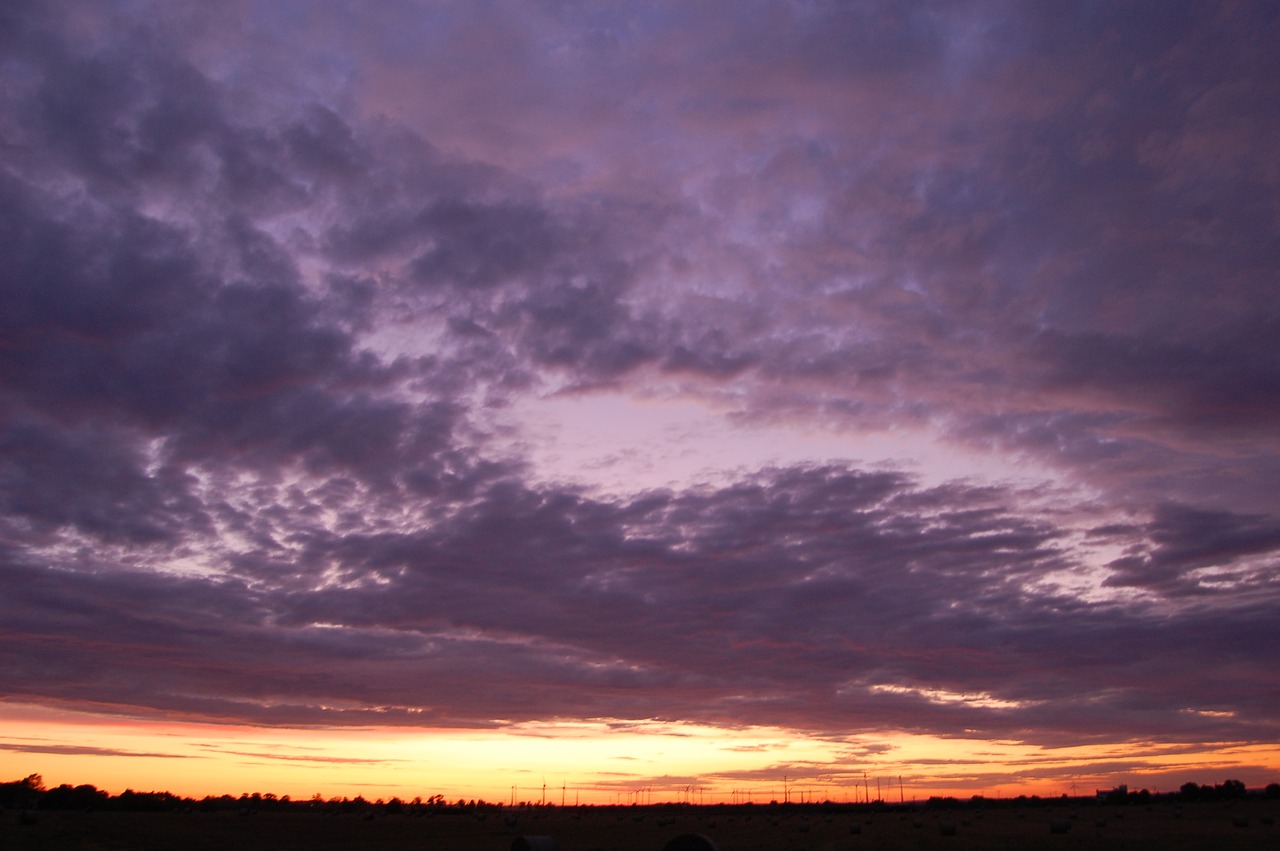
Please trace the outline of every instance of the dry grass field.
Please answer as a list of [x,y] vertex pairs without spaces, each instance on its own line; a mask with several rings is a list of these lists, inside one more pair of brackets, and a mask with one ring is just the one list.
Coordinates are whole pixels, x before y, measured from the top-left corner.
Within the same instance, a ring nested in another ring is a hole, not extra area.
[[13,810],[0,814],[0,851],[117,851],[257,851],[327,851],[331,849],[466,851],[508,851],[519,836],[551,836],[561,851],[660,851],[671,838],[693,831],[710,837],[721,851],[855,851],[859,849],[1189,849],[1280,849],[1280,800],[1254,800],[1137,806],[1071,805],[942,809],[914,808],[877,811],[813,807],[680,807],[551,809],[521,813],[513,825],[502,814],[490,813],[483,819],[464,813],[365,817],[288,812],[245,814],[230,812],[201,813],[41,812],[32,823]]

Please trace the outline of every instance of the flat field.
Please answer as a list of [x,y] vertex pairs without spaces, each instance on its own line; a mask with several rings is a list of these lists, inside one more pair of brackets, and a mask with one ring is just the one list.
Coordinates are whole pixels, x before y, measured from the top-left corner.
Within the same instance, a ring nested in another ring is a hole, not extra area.
[[512,825],[504,813],[490,812],[482,819],[470,813],[359,816],[298,812],[186,812],[182,813],[40,812],[34,822],[15,811],[0,813],[0,851],[125,851],[320,851],[358,849],[369,851],[507,851],[520,836],[551,836],[561,851],[660,851],[671,838],[688,833],[704,834],[722,851],[856,851],[860,849],[1148,849],[1280,849],[1280,801],[1253,799],[1232,802],[1138,805],[1061,804],[1022,807],[1010,804],[984,807],[867,809],[850,807],[784,806],[724,807],[554,808],[521,812]]

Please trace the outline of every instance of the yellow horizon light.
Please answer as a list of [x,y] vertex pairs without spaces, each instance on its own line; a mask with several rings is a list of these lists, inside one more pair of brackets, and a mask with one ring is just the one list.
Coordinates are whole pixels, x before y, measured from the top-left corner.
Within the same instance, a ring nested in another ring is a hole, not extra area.
[[407,800],[441,794],[451,801],[607,804],[690,800],[702,803],[797,801],[921,800],[938,797],[1086,794],[1121,783],[1169,791],[1187,780],[1213,783],[1243,773],[1262,784],[1261,770],[1280,776],[1280,745],[1225,743],[1194,745],[1153,742],[1098,744],[1051,748],[1021,742],[889,732],[841,737],[821,736],[775,727],[723,727],[651,720],[592,719],[518,723],[483,729],[417,728],[273,728],[177,720],[133,718],[0,703],[0,782],[40,773],[48,786],[90,784],[115,795],[125,790],[166,791],[185,797],[270,793],[303,800],[313,796]]

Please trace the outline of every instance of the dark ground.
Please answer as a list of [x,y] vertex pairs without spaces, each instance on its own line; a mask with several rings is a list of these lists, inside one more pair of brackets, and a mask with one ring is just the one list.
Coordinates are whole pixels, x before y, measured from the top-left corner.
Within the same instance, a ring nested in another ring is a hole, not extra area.
[[0,851],[42,851],[46,849],[128,849],[132,851],[257,851],[327,851],[331,849],[478,851],[507,851],[518,836],[552,836],[563,851],[660,851],[669,839],[691,831],[707,835],[724,851],[852,851],[856,849],[1194,849],[1280,849],[1280,800],[1251,799],[1231,802],[1161,803],[1148,806],[1068,803],[1031,807],[856,809],[845,807],[673,807],[551,809],[521,813],[513,826],[502,813],[491,812],[483,820],[466,813],[361,816],[297,812],[197,812],[150,813],[45,811],[25,816],[14,809],[0,813]]

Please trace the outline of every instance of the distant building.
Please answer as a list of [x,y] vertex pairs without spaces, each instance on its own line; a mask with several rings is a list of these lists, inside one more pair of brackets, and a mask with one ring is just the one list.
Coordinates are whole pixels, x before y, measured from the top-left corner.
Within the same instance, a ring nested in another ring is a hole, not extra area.
[[1105,790],[1095,790],[1095,795],[1098,800],[1109,801],[1125,801],[1128,797],[1128,789],[1127,784],[1120,784],[1113,789]]

